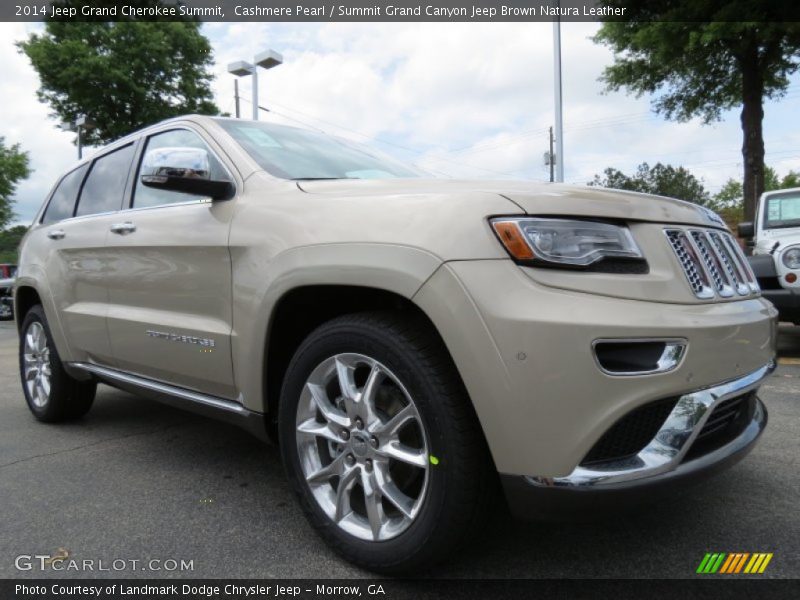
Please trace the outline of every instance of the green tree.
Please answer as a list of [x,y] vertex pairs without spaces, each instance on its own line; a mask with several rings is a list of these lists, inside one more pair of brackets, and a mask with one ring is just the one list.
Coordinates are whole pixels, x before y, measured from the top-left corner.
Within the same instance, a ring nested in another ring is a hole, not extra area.
[[[29,58],[41,81],[38,98],[49,105],[60,120],[70,122],[84,114],[96,125],[83,136],[86,144],[102,144],[118,138],[146,125],[171,117],[187,113],[218,114],[218,109],[212,99],[210,66],[214,63],[209,40],[199,31],[199,23],[191,21],[154,21],[82,22],[66,21],[47,21],[44,33],[34,33],[17,45]],[[76,0],[62,0],[56,4],[78,6],[87,2]],[[156,0],[143,0],[136,4],[140,6],[161,4]],[[93,6],[112,6],[118,3],[95,0]]]
[[19,182],[30,176],[29,159],[28,154],[20,150],[19,144],[5,146],[5,138],[0,137],[0,229],[5,227],[14,217],[13,205],[14,201],[13,197]]
[[699,116],[705,123],[719,120],[725,110],[741,106],[744,204],[748,220],[753,217],[757,200],[764,188],[763,99],[781,97],[790,83],[788,77],[798,69],[800,56],[800,24],[792,17],[793,3],[770,0],[601,0],[601,4],[626,8],[626,21],[605,22],[594,39],[612,48],[615,53],[615,63],[606,68],[602,77],[609,91],[626,88],[637,95],[654,94],[653,107],[668,118],[683,121]]
[[800,187],[800,172],[795,171],[791,170],[782,178],[781,183],[781,189],[791,188],[795,188]]
[[800,173],[790,170],[787,174],[782,177],[780,177],[776,171],[770,167],[766,166],[765,169],[765,191],[770,191],[798,187],[800,187]]
[[651,168],[648,163],[641,163],[633,175],[628,175],[617,169],[609,167],[604,170],[603,175],[596,175],[589,185],[661,195],[680,199],[707,206],[711,200],[701,181],[683,167],[675,167],[658,163]]
[[17,263],[18,252],[18,248],[22,238],[29,228],[23,225],[19,225],[0,231],[0,263]]

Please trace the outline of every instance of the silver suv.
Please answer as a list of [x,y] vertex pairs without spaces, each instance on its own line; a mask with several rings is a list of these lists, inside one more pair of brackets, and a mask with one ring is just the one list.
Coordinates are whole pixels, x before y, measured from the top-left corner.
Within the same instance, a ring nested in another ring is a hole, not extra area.
[[736,241],[715,214],[686,202],[609,190],[518,182],[436,180],[362,147],[311,131],[265,123],[191,116],[164,122],[115,142],[66,172],[50,193],[23,243],[14,300],[20,335],[20,369],[25,399],[36,418],[48,422],[80,417],[90,409],[98,381],[235,423],[259,437],[277,439],[291,484],[311,522],[331,545],[355,563],[380,572],[400,572],[430,565],[459,546],[484,518],[494,489],[502,489],[515,514],[537,519],[554,511],[661,494],[660,489],[703,477],[747,454],[768,420],[755,390],[773,368],[776,311],[763,298]]

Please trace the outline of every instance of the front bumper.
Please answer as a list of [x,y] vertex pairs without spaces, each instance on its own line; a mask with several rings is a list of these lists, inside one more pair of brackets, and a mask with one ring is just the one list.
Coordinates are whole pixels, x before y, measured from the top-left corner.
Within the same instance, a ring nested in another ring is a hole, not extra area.
[[773,304],[778,311],[780,320],[796,323],[800,323],[800,289],[766,289],[762,291],[762,296]]
[[[594,447],[615,424],[635,410],[750,376],[775,358],[776,309],[761,297],[722,303],[669,303],[626,299],[555,288],[536,282],[510,260],[457,261],[443,265],[413,299],[435,324],[449,350],[470,395],[498,472],[515,477],[535,477],[554,481],[582,473],[578,469]],[[680,339],[687,343],[681,363],[667,372],[620,377],[603,372],[597,362],[593,345],[597,340]],[[667,416],[667,411],[636,449],[643,448]],[[675,466],[673,461],[663,472]]]
[[652,441],[635,456],[615,463],[607,463],[589,468],[578,466],[569,476],[553,478],[531,476],[525,477],[505,475],[502,479],[508,502],[513,513],[520,518],[536,518],[569,515],[588,509],[595,511],[619,507],[621,503],[635,502],[654,497],[663,490],[675,488],[701,480],[739,461],[752,449],[767,424],[767,410],[757,397],[752,416],[737,436],[710,452],[687,460],[687,454],[715,408],[721,403],[754,390],[776,367],[771,363],[746,376],[720,385],[683,395]]

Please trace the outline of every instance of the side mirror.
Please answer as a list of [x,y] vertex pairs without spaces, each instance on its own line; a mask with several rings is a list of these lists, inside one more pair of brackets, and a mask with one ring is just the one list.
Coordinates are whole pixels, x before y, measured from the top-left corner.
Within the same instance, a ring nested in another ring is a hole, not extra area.
[[738,224],[738,233],[739,237],[747,239],[755,237],[755,230],[753,222],[743,222]]
[[210,165],[208,153],[203,149],[188,147],[168,147],[151,150],[146,153],[143,160],[140,175],[142,184],[153,188],[210,197],[215,200],[224,200],[232,197],[235,189],[231,181],[210,179]]

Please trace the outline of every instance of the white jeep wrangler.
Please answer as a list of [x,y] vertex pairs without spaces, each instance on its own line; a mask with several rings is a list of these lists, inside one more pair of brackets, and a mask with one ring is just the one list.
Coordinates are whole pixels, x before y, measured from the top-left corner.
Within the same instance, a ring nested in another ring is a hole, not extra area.
[[739,236],[753,239],[753,255],[748,259],[756,275],[764,297],[771,301],[779,311],[780,321],[789,321],[800,325],[800,187],[763,193],[759,201],[755,223],[747,222],[739,224]]

